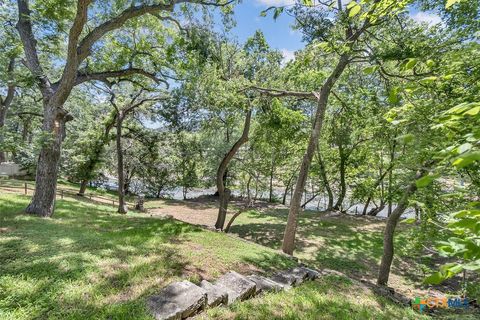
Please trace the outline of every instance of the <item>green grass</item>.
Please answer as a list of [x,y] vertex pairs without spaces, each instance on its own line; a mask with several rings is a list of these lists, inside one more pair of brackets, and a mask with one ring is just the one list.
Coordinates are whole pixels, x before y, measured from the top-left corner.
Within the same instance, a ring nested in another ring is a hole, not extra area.
[[123,216],[116,214],[114,208],[70,200],[58,201],[54,218],[43,219],[21,214],[28,201],[26,196],[0,195],[0,314],[0,319],[31,319],[38,318],[61,319],[151,319],[145,308],[144,298],[158,291],[170,282],[186,278],[197,282],[200,278],[213,279],[229,269],[240,270],[262,269],[273,270],[290,266],[293,262],[274,251],[230,237],[169,219],[157,219],[134,214]]
[[[126,215],[116,214],[115,208],[72,199],[58,200],[53,218],[44,219],[23,214],[22,211],[28,203],[29,197],[18,195],[0,195],[0,303],[0,319],[152,319],[145,307],[145,299],[173,281],[188,279],[196,283],[203,279],[213,280],[228,270],[235,270],[247,274],[253,272],[268,273],[293,266],[294,262],[273,249],[170,219],[160,219],[133,212]],[[286,292],[270,294],[224,308],[213,308],[200,316],[204,319],[421,319],[412,310],[392,303],[344,277],[329,276]],[[240,216],[237,227],[247,232],[247,225],[258,242],[275,247],[281,234],[271,231],[261,236],[261,230],[270,229],[269,225],[257,229],[250,225],[255,218],[258,223],[267,223],[263,219],[275,224],[283,219],[275,216],[261,217],[256,213]],[[321,238],[320,231],[338,236],[349,231],[349,227],[326,222],[319,232],[313,221],[305,220],[312,224],[309,231],[300,226],[299,232],[310,232]],[[358,242],[368,242],[371,236],[365,237],[354,236],[345,246],[354,250]],[[325,257],[331,265],[334,258],[318,251],[314,259]],[[360,252],[353,252],[346,259],[354,259]],[[373,242],[360,250],[368,251]],[[315,219],[305,214],[302,219]]]

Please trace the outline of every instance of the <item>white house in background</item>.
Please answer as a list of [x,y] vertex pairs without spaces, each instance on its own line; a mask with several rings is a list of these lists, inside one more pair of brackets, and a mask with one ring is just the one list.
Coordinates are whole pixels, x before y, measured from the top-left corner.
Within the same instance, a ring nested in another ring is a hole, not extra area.
[[22,176],[26,175],[26,171],[21,169],[21,168],[18,164],[14,163],[4,162],[5,163],[0,163],[0,176]]

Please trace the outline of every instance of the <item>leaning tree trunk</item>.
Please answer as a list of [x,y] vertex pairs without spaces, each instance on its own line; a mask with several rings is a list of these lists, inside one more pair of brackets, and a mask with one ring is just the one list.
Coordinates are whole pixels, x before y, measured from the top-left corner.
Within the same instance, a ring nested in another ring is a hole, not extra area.
[[122,113],[119,113],[117,119],[116,137],[117,165],[118,179],[117,183],[118,185],[118,194],[119,200],[118,213],[124,214],[128,212],[128,208],[125,201],[125,179],[123,158],[122,141],[121,136],[122,138],[122,127],[124,116]]
[[298,215],[300,210],[303,190],[304,190],[310,166],[318,141],[322,127],[329,96],[332,89],[335,83],[343,72],[349,62],[349,54],[343,54],[332,73],[325,82],[322,87],[319,94],[317,108],[313,126],[306,152],[305,152],[298,176],[290,206],[287,224],[284,235],[282,247],[283,252],[292,255],[295,247],[295,236],[296,232]]
[[225,186],[223,178],[226,171],[229,163],[232,159],[241,146],[248,141],[248,134],[249,134],[252,111],[250,108],[246,115],[243,131],[241,137],[237,141],[232,147],[222,160],[219,167],[217,171],[217,175],[216,179],[217,184],[217,188],[219,195],[219,210],[215,227],[217,229],[223,230],[225,222],[230,194],[230,190],[225,188]]
[[283,196],[282,203],[284,206],[286,203],[286,198],[291,187],[291,183],[294,177],[295,177],[295,173],[292,173],[292,174],[287,182]]
[[404,193],[397,206],[389,217],[387,221],[384,233],[384,237],[383,254],[380,266],[377,280],[377,284],[382,285],[387,285],[394,254],[394,234],[396,226],[401,216],[407,207],[410,196],[414,194],[417,189],[416,181],[427,173],[427,169],[423,169],[417,173],[413,182],[411,182],[405,190]]
[[65,124],[73,118],[62,108],[47,103],[44,109],[44,115],[42,131],[50,134],[49,138],[44,143],[41,148],[37,164],[35,192],[33,197],[30,203],[26,209],[26,213],[33,214],[44,217],[49,217],[53,214],[54,208],[60,155],[62,142],[65,136]]

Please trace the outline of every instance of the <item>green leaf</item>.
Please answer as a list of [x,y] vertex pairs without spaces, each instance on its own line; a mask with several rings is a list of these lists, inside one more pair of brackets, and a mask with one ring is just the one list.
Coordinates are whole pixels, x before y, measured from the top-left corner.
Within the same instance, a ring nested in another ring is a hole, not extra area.
[[466,115],[474,116],[478,114],[480,111],[480,106],[476,106],[478,107],[475,107],[463,113]]
[[438,78],[435,76],[429,76],[431,77],[426,77],[420,80],[421,83],[425,84],[433,82],[437,80]]
[[409,219],[405,219],[401,221],[402,223],[411,224],[415,223],[416,221],[416,219],[414,218],[407,218]]
[[417,188],[422,188],[428,186],[431,182],[435,180],[436,177],[432,175],[428,175],[416,180],[416,184]]
[[415,137],[413,134],[407,134],[400,136],[396,138],[396,140],[404,144],[407,144],[413,141],[414,141]]
[[349,3],[354,3],[354,5],[350,8],[349,13],[349,17],[353,17],[357,15],[361,10],[361,6],[357,3],[352,1],[352,2]]
[[475,162],[476,161],[480,161],[480,153],[479,151],[476,151],[472,152],[468,152],[463,154],[456,159],[452,164],[453,165],[458,169],[464,168],[465,167]]
[[447,9],[448,9],[454,5],[456,3],[462,1],[460,0],[447,0],[445,7]]
[[465,270],[476,271],[480,270],[480,260],[476,260],[476,261],[471,262],[467,264],[463,265],[463,267]]
[[424,279],[424,283],[429,284],[438,284],[445,280],[445,279],[443,276],[440,272],[436,272]]
[[388,100],[389,103],[394,104],[398,103],[400,99],[398,95],[398,88],[392,88],[390,91],[389,95]]
[[367,75],[371,74],[375,72],[377,68],[376,66],[370,66],[365,68],[364,67],[363,72]]
[[283,11],[284,9],[284,7],[277,7],[276,9],[275,7],[273,18],[275,21],[278,18]]
[[409,59],[407,63],[405,65],[405,69],[408,70],[413,69],[417,63],[417,60],[413,58]]
[[470,104],[468,103],[462,103],[450,109],[445,112],[447,114],[461,114],[465,112],[465,111],[470,109]]

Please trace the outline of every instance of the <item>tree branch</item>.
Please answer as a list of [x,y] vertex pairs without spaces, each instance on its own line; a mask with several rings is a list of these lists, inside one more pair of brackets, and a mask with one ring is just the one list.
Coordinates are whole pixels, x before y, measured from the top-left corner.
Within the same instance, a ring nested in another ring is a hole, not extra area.
[[31,20],[30,11],[28,3],[28,0],[17,0],[19,17],[17,24],[17,28],[23,45],[26,59],[25,63],[29,70],[39,83],[40,89],[44,95],[44,96],[50,94],[50,83],[41,66],[38,56],[36,45],[36,40],[33,34]]
[[15,64],[15,57],[11,57],[9,63],[7,71],[8,75],[7,93],[4,100],[0,96],[0,105],[6,107],[7,109],[10,105],[14,97],[15,93],[15,88],[16,86],[14,82],[13,75],[14,68]]
[[74,86],[75,78],[77,74],[77,70],[81,60],[78,59],[78,53],[77,49],[79,38],[82,32],[87,19],[87,15],[88,7],[92,0],[77,0],[77,6],[76,15],[74,19],[73,24],[69,32],[67,52],[66,63],[56,91],[61,95],[68,95],[72,87]]
[[78,72],[75,83],[74,85],[78,85],[88,81],[93,80],[101,81],[107,83],[107,85],[112,84],[107,80],[111,78],[116,78],[128,76],[133,75],[142,75],[146,77],[151,79],[157,83],[161,82],[165,83],[168,88],[168,83],[164,80],[156,77],[155,74],[146,71],[140,68],[129,67],[129,68],[121,70],[110,71],[87,73],[89,72]]

